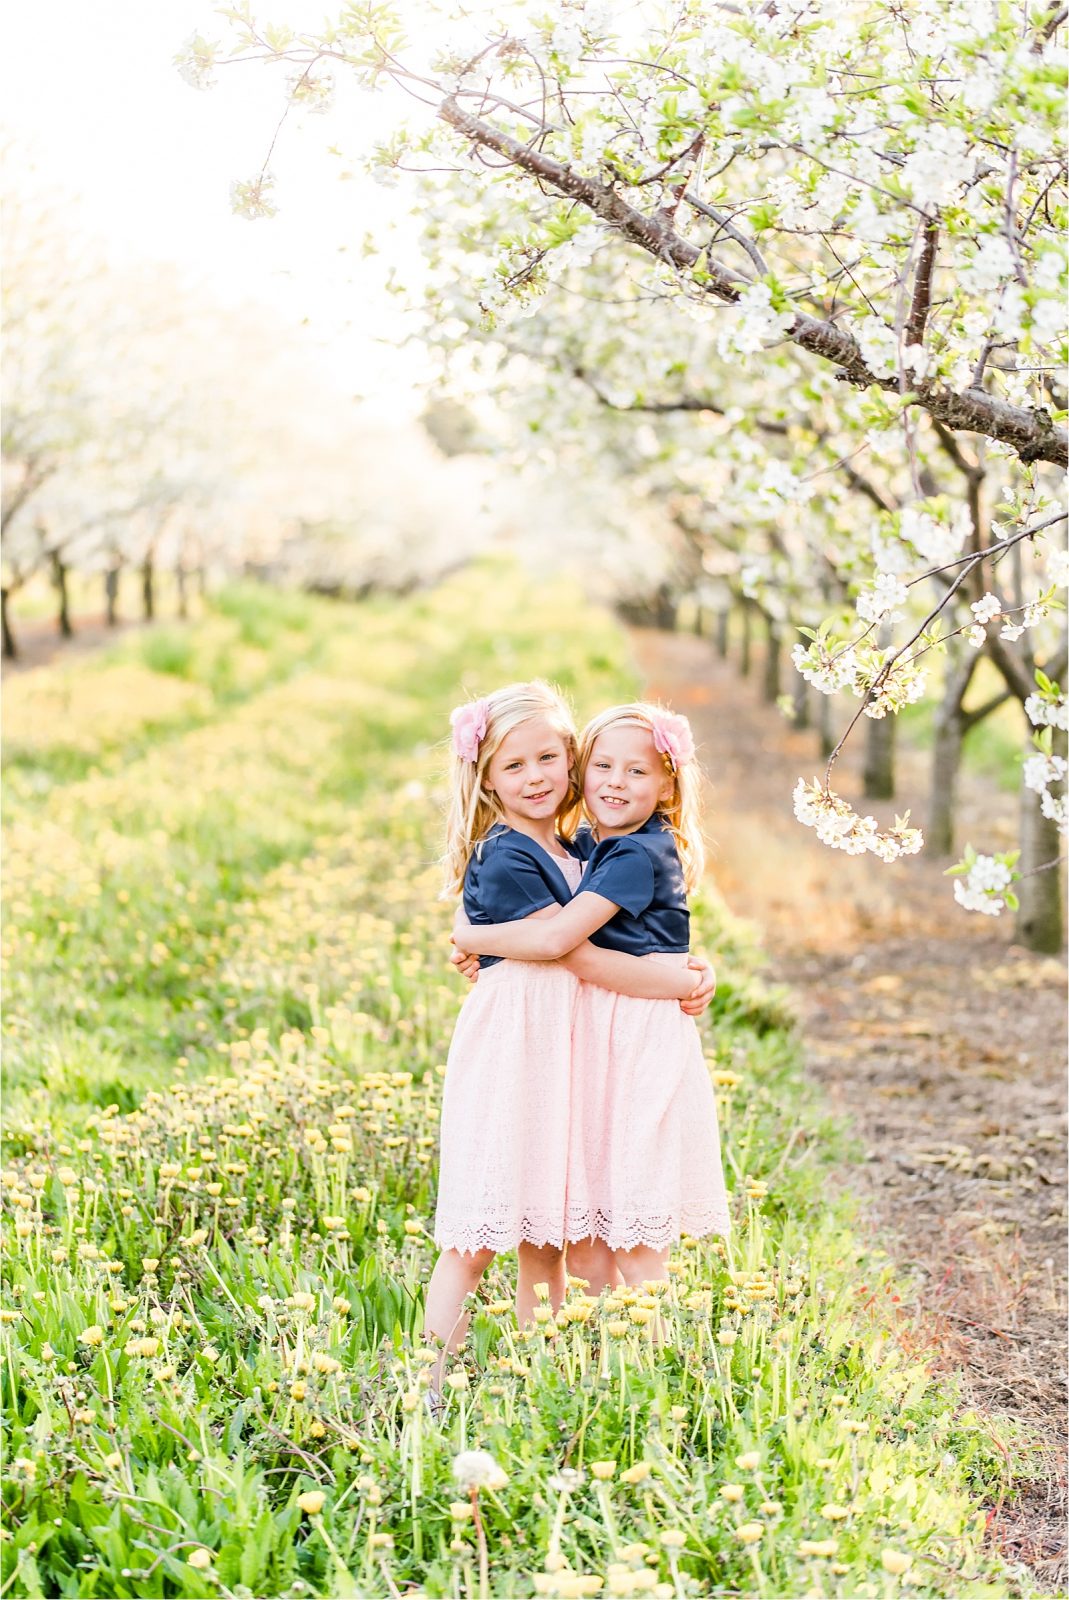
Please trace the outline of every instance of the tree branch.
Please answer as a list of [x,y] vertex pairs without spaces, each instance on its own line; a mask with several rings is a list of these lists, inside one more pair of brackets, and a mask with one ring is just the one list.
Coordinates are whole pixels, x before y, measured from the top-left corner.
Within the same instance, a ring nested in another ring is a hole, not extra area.
[[978,707],[971,711],[962,713],[962,723],[965,733],[969,731],[1011,698],[1016,698],[1012,690],[1008,688],[994,695]]
[[[598,385],[594,378],[582,366],[574,366],[572,370],[573,375],[587,386],[602,406],[622,413],[633,412],[662,415],[677,412],[708,412],[721,416],[726,414],[723,408],[711,400],[700,396],[685,395],[669,401],[630,402],[623,404],[613,401]],[[761,431],[786,437],[789,431],[788,423],[757,418],[753,420],[756,427]]]
[[939,233],[938,223],[934,218],[927,222],[924,232],[924,241],[915,276],[912,303],[905,327],[905,345],[922,345],[925,328],[931,302],[932,285]]
[[[693,281],[692,273],[702,257],[703,271],[701,291],[731,305],[739,301],[739,275],[677,233],[674,227],[647,216],[628,204],[615,188],[578,173],[568,166],[464,111],[452,94],[438,106],[438,116],[473,145],[495,151],[554,191],[580,202],[624,238]],[[1014,405],[978,390],[952,391],[926,380],[912,387],[913,401],[950,428],[977,432],[1009,444],[1024,462],[1042,460],[1069,466],[1069,439],[1044,410]],[[897,393],[898,377],[877,377],[867,366],[851,333],[831,323],[798,311],[785,337],[840,369],[843,380],[862,388],[876,387]]]
[[[718,232],[731,239],[742,247],[753,262],[760,276],[768,276],[769,268],[755,242],[738,230],[727,216],[708,203],[688,194],[686,202],[701,214],[717,224]],[[709,243],[715,243],[716,235]]]

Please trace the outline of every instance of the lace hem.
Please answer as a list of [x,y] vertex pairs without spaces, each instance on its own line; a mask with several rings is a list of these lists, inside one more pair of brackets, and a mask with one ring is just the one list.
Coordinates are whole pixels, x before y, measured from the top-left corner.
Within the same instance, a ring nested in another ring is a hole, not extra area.
[[710,1206],[676,1215],[649,1217],[625,1216],[617,1220],[596,1209],[569,1210],[562,1224],[558,1217],[555,1224],[544,1216],[526,1215],[517,1221],[436,1222],[434,1236],[437,1246],[469,1255],[483,1249],[506,1254],[522,1243],[559,1247],[591,1236],[603,1239],[612,1250],[629,1250],[641,1246],[661,1251],[676,1243],[683,1234],[696,1238],[712,1233],[726,1237],[730,1231],[729,1214],[725,1206]]
[[595,1208],[582,1210],[568,1209],[564,1232],[568,1241],[576,1241],[593,1236],[606,1242],[611,1250],[629,1250],[641,1246],[662,1251],[677,1242],[684,1233],[695,1238],[714,1233],[726,1237],[730,1231],[729,1213],[725,1204],[701,1207],[695,1210],[684,1209],[678,1214],[654,1216],[625,1215],[616,1218]]
[[437,1219],[434,1231],[435,1242],[442,1249],[454,1249],[465,1255],[484,1249],[504,1254],[514,1250],[523,1242],[540,1247],[551,1245],[562,1249],[566,1243],[562,1219],[558,1214],[552,1219],[536,1213],[519,1218],[496,1221],[482,1220],[478,1222]]

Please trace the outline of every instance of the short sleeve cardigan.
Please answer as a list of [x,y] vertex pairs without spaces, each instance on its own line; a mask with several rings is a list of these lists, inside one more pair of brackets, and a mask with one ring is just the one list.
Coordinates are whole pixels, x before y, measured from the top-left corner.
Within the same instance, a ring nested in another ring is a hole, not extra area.
[[[474,926],[516,921],[553,904],[566,905],[572,897],[565,878],[548,853],[526,835],[500,825],[476,846],[465,873],[463,901],[466,916]],[[585,859],[584,851],[560,840],[562,850],[581,860]],[[480,969],[495,964],[501,957],[480,956]]]
[[601,841],[593,850],[579,889],[598,893],[621,908],[604,926],[591,935],[591,942],[601,947],[639,956],[659,952],[681,953],[689,951],[689,917],[683,873],[673,834],[656,813],[644,826],[630,834]]

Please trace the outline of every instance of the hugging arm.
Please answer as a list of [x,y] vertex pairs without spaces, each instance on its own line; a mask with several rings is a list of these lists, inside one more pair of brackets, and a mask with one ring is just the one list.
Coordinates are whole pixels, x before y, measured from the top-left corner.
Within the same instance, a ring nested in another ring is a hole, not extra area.
[[700,998],[700,1005],[690,1014],[698,1014],[705,1009],[715,989],[715,976],[705,963],[694,962],[685,966],[674,966],[606,949],[584,942],[562,959],[561,964],[583,981],[632,997],[654,999],[669,999],[690,1002]]
[[460,950],[523,960],[558,960],[578,977],[599,986],[637,998],[670,999],[686,1002],[685,1009],[695,1016],[705,1009],[715,989],[715,975],[705,963],[671,966],[590,945],[586,936],[611,919],[618,907],[597,894],[581,893],[565,907],[547,907],[519,921],[490,925],[469,925],[460,910],[454,928],[454,942]]
[[460,949],[475,954],[530,961],[553,961],[562,959],[612,918],[619,908],[614,902],[590,891],[581,891],[567,905],[547,907],[521,920],[487,925],[469,925],[454,928],[454,941]]

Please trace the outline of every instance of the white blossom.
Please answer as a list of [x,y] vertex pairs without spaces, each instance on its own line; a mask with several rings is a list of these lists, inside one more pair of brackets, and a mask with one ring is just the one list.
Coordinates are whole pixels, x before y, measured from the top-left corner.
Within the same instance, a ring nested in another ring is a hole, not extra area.
[[901,178],[916,203],[922,206],[939,206],[950,200],[972,174],[973,162],[966,160],[967,142],[965,134],[959,129],[930,124],[922,131],[923,142],[907,156],[901,170]]
[[895,331],[875,316],[861,319],[852,329],[866,365],[877,376],[891,375],[898,370],[898,346]]
[[799,778],[793,794],[795,816],[805,825],[813,828],[823,843],[852,855],[870,852],[887,862],[918,852],[924,843],[921,831],[908,826],[908,815],[896,819],[894,828],[880,831],[874,816],[862,817],[854,812],[847,801],[815,780],[810,784]]
[[812,641],[809,645],[795,644],[791,652],[791,659],[796,669],[806,681],[823,693],[832,694],[848,687],[852,688],[858,672],[858,664],[852,649],[843,647],[833,652],[824,641]]
[[892,666],[878,686],[873,689],[864,708],[865,715],[878,721],[889,713],[897,713],[905,706],[916,702],[923,698],[927,685],[927,673],[904,656]]
[[1047,346],[1055,346],[1064,342],[1067,335],[1067,326],[1064,306],[1058,297],[1050,296],[1039,299],[1032,309],[1031,322],[1031,331],[1034,338],[1041,344]]
[[734,353],[745,355],[759,351],[771,340],[782,336],[795,322],[795,314],[792,310],[778,311],[772,306],[772,291],[766,283],[756,283],[744,290],[727,318],[726,326],[718,342],[720,354],[727,357]]
[[175,58],[175,64],[182,79],[192,87],[199,90],[207,90],[215,84],[214,70],[218,47],[214,45],[195,32],[187,40]]
[[1014,258],[1009,243],[1003,233],[985,235],[981,240],[975,255],[960,266],[959,276],[967,286],[982,294],[987,293],[995,289],[1014,272]]
[[287,92],[292,103],[300,108],[316,114],[323,114],[330,110],[333,104],[335,95],[335,79],[330,73],[314,74],[306,72],[292,74],[287,81]]
[[1053,783],[1058,783],[1064,779],[1067,768],[1067,761],[1062,757],[1039,752],[1024,759],[1022,770],[1023,781],[1026,787],[1041,795]]
[[872,588],[863,590],[856,600],[857,615],[864,621],[875,623],[885,619],[894,622],[901,620],[902,612],[898,609],[905,605],[908,599],[908,588],[895,576],[888,574],[879,574]]
[[1041,797],[1041,809],[1043,816],[1054,822],[1061,834],[1069,833],[1069,797],[1064,795],[1057,797],[1045,790]]
[[743,595],[749,598],[755,598],[764,579],[765,575],[760,566],[752,563],[746,565],[740,570],[739,579]]
[[978,624],[984,624],[1001,614],[1002,609],[1001,602],[998,597],[987,591],[980,601],[972,603],[971,610]]
[[956,879],[954,883],[954,895],[956,900],[964,909],[997,916],[1005,907],[1004,894],[1013,881],[1014,875],[1008,866],[991,856],[979,855],[972,864],[967,875]]
[[1033,694],[1026,698],[1024,705],[1026,715],[1034,727],[1049,726],[1063,730],[1069,729],[1069,702],[1063,694],[1048,696]]
[[[934,566],[941,566],[953,560],[960,552],[967,529],[966,521],[957,515],[949,525],[939,521],[930,512],[911,506],[902,509],[899,518],[900,535],[910,542],[924,561]],[[969,518],[966,507],[964,517]]]
[[1059,547],[1052,550],[1048,557],[1047,564],[1047,577],[1050,583],[1059,587],[1069,587],[1069,549]]
[[1016,282],[1010,282],[1004,288],[998,302],[993,320],[995,330],[1003,337],[1009,339],[1018,339],[1024,330],[1024,318],[1027,309],[1022,286]]
[[276,215],[278,209],[269,196],[275,182],[274,174],[265,172],[250,180],[234,180],[230,186],[230,201],[232,210],[236,215],[252,220]]

